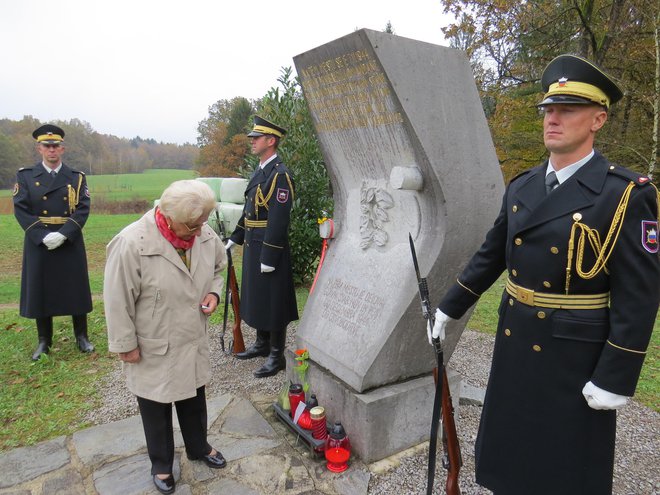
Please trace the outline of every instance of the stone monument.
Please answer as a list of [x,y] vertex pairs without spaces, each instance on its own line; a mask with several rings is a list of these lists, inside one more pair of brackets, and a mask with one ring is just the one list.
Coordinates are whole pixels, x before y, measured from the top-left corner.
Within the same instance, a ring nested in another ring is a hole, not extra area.
[[[434,351],[427,341],[407,235],[411,233],[415,242],[422,275],[427,277],[434,305],[479,245],[498,212],[503,189],[501,172],[468,61],[461,51],[370,30],[362,29],[293,58],[333,185],[335,233],[314,291],[307,303],[297,331],[297,346],[309,350],[310,362],[308,376],[321,405],[325,405],[329,420],[341,419],[350,437],[355,452],[366,462],[373,462],[428,439],[434,388],[430,372],[435,365]],[[445,360],[452,354],[468,316],[450,325],[445,346]],[[289,351],[289,374],[295,364]]]

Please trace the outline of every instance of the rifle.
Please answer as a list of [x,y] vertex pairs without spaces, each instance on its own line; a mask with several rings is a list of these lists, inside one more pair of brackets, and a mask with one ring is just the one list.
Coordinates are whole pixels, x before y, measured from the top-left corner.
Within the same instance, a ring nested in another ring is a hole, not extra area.
[[[436,355],[437,367],[433,371],[436,386],[433,405],[431,431],[430,435],[427,486],[427,495],[432,495],[435,473],[438,428],[441,414],[442,412],[442,438],[444,454],[443,459],[443,467],[449,471],[446,484],[446,495],[460,495],[460,487],[458,481],[458,476],[462,461],[460,453],[460,446],[457,437],[453,414],[453,409],[444,362],[444,356],[442,343],[439,338],[433,338],[433,344]],[[418,264],[414,243],[411,235],[409,234],[410,247],[417,279],[423,316],[433,328],[435,320],[434,315],[431,309],[428,286],[426,279],[421,277]],[[439,374],[442,378],[438,379]]]
[[227,269],[227,278],[225,290],[225,301],[223,323],[223,330],[220,337],[221,341],[222,350],[225,351],[224,340],[224,336],[226,332],[228,313],[228,305],[230,299],[234,316],[234,325],[232,330],[233,340],[229,347],[229,352],[234,354],[246,351],[241,328],[240,303],[238,286],[232,259],[231,250],[227,249],[228,264]]

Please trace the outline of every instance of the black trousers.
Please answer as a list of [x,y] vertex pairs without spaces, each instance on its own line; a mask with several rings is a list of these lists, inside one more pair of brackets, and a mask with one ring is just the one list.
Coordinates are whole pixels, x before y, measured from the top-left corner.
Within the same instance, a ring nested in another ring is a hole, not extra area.
[[[162,403],[139,397],[137,398],[146,440],[148,453],[152,465],[151,474],[169,474],[173,473],[174,453],[174,443],[172,413],[172,403]],[[193,458],[200,458],[210,453],[213,449],[207,442],[207,414],[205,394],[205,387],[203,386],[197,389],[197,395],[191,398],[174,402],[187,455]]]

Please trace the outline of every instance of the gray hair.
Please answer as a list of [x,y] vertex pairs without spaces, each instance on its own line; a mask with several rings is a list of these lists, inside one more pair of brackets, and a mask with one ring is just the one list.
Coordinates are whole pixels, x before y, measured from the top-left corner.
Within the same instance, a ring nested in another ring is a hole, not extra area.
[[165,189],[160,198],[159,206],[162,214],[172,219],[177,222],[188,223],[196,220],[203,216],[207,216],[216,206],[216,200],[215,195],[211,188],[205,183],[197,180],[180,180],[173,183]]

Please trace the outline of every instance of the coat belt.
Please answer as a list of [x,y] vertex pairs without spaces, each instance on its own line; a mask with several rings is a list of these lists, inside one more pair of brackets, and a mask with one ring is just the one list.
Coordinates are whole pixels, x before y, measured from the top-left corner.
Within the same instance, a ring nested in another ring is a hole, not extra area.
[[65,223],[68,221],[69,217],[60,217],[56,216],[48,217],[41,217],[40,215],[39,219],[42,223],[47,225],[49,224],[56,225],[60,225]]
[[546,308],[565,309],[599,309],[608,307],[609,301],[609,292],[597,294],[569,294],[569,295],[538,292],[518,285],[508,279],[506,285],[506,292],[521,303],[526,305]]
[[267,220],[250,220],[246,219],[245,221],[245,225],[246,227],[257,228],[265,228],[267,225]]

